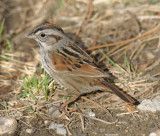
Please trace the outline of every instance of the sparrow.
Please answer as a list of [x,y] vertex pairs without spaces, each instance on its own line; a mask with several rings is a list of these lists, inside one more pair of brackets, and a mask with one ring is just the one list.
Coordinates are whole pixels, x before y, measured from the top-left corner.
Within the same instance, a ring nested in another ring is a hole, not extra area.
[[124,101],[130,104],[137,105],[139,102],[135,99],[121,90],[113,83],[109,82],[110,76],[110,75],[99,68],[96,65],[92,58],[66,35],[62,28],[57,25],[53,24],[42,24],[33,30],[28,36],[28,38],[32,38],[33,39],[37,42],[40,47],[40,58],[42,65],[42,66],[47,73],[55,80],[64,87],[71,91],[71,92],[77,96],[74,100],[78,98],[81,95],[99,90],[106,90],[106,91],[110,90]]

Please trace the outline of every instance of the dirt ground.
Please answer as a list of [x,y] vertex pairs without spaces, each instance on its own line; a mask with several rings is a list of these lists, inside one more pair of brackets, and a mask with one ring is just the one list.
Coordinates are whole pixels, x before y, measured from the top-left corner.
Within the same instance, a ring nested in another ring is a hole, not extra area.
[[[63,0],[26,0],[1,0],[0,3],[0,65],[0,117],[5,116],[9,116],[15,118],[18,123],[18,127],[15,136],[58,136],[56,129],[49,129],[50,125],[55,123],[64,125],[65,135],[82,136],[147,136],[151,133],[160,129],[160,116],[159,112],[154,113],[150,112],[142,112],[136,108],[133,110],[129,109],[129,106],[113,94],[107,92],[99,91],[84,96],[80,98],[75,102],[65,107],[68,114],[64,115],[64,112],[60,112],[56,109],[56,113],[52,111],[58,105],[65,102],[69,98],[68,91],[63,88],[54,81],[51,80],[40,67],[40,62],[39,47],[36,42],[31,40],[26,37],[35,27],[41,24],[49,22],[60,25],[71,39],[76,39],[76,43],[93,57],[97,65],[105,71],[109,71],[115,78],[111,79],[117,86],[141,102],[142,100],[155,98],[160,99],[160,40],[159,42],[160,34],[160,0],[137,0],[133,1],[129,0]],[[2,25],[4,22],[4,26],[1,34]],[[95,116],[90,115],[92,112]]]

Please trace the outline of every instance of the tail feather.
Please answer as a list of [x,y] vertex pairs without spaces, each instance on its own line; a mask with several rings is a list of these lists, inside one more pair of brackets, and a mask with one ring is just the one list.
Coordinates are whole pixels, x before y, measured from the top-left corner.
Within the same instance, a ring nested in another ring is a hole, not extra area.
[[102,87],[102,88],[109,89],[115,94],[123,100],[128,103],[130,103],[134,105],[138,105],[139,103],[139,102],[130,96],[119,89],[118,87],[111,83],[107,82],[102,83],[98,83],[96,82],[95,84]]

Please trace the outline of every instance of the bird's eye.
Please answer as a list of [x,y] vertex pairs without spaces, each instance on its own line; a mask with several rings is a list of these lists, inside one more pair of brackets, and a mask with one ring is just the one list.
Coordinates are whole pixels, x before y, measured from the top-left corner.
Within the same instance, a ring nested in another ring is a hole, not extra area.
[[46,35],[43,33],[42,32],[40,36],[44,38]]

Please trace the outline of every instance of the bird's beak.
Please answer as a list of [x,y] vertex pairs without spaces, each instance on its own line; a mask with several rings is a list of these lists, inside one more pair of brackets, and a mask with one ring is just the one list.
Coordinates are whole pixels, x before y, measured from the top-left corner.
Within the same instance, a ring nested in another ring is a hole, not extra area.
[[35,39],[35,36],[33,32],[29,34],[28,33],[27,38]]

